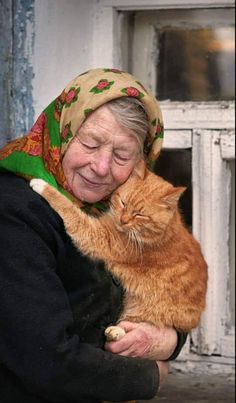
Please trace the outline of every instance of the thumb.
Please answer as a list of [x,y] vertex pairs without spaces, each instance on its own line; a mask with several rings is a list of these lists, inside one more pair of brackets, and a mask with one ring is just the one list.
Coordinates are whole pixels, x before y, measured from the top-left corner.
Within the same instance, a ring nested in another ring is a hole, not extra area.
[[122,321],[118,323],[118,326],[124,329],[126,331],[124,332],[129,332],[137,328],[138,327],[138,323],[131,322],[127,321]]

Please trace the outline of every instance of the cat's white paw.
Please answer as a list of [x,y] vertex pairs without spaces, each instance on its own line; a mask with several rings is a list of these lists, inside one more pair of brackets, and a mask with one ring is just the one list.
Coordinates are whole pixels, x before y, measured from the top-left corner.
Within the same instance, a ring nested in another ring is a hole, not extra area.
[[105,334],[107,341],[117,341],[121,339],[126,334],[124,329],[118,326],[110,326],[105,329]]
[[45,188],[46,184],[47,183],[43,180],[41,179],[37,179],[35,178],[31,180],[30,183],[29,183],[33,190],[41,195],[43,192]]

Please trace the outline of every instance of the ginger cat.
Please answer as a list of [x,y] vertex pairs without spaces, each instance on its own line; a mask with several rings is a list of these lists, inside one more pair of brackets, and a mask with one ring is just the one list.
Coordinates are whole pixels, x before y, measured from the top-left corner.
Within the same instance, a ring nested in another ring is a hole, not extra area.
[[[198,243],[185,227],[178,209],[178,201],[185,188],[179,187],[175,188],[163,179],[149,171],[146,167],[144,161],[141,161],[129,179],[115,191],[111,197],[110,209],[98,218],[88,215],[64,196],[41,179],[32,179],[29,185],[47,200],[51,206],[62,218],[67,232],[76,246],[85,254],[94,259],[100,259],[104,261],[108,270],[120,280],[125,290],[124,309],[120,319],[138,322],[147,321],[159,326],[171,326],[181,331],[188,332],[197,326],[204,308],[207,285],[207,266],[202,254]],[[107,329],[107,336],[109,340],[119,339],[122,335],[116,327]]]

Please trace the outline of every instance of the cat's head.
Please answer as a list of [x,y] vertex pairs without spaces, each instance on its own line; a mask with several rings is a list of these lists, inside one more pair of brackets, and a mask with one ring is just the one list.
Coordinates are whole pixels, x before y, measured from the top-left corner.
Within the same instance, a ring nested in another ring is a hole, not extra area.
[[147,169],[144,161],[140,161],[129,179],[114,192],[111,201],[111,207],[116,225],[120,232],[126,233],[129,238],[137,236],[142,243],[152,243],[160,240],[174,217],[178,207],[178,201],[185,188],[183,187],[175,187],[160,177],[154,174]]

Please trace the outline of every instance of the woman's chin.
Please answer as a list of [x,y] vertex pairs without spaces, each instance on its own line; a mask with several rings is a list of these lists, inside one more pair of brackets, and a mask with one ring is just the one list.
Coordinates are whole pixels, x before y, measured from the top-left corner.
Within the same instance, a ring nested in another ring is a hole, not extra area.
[[107,193],[103,192],[94,191],[90,190],[83,190],[78,191],[75,191],[73,192],[74,196],[83,202],[90,203],[90,204],[98,202],[102,200],[107,197]]

